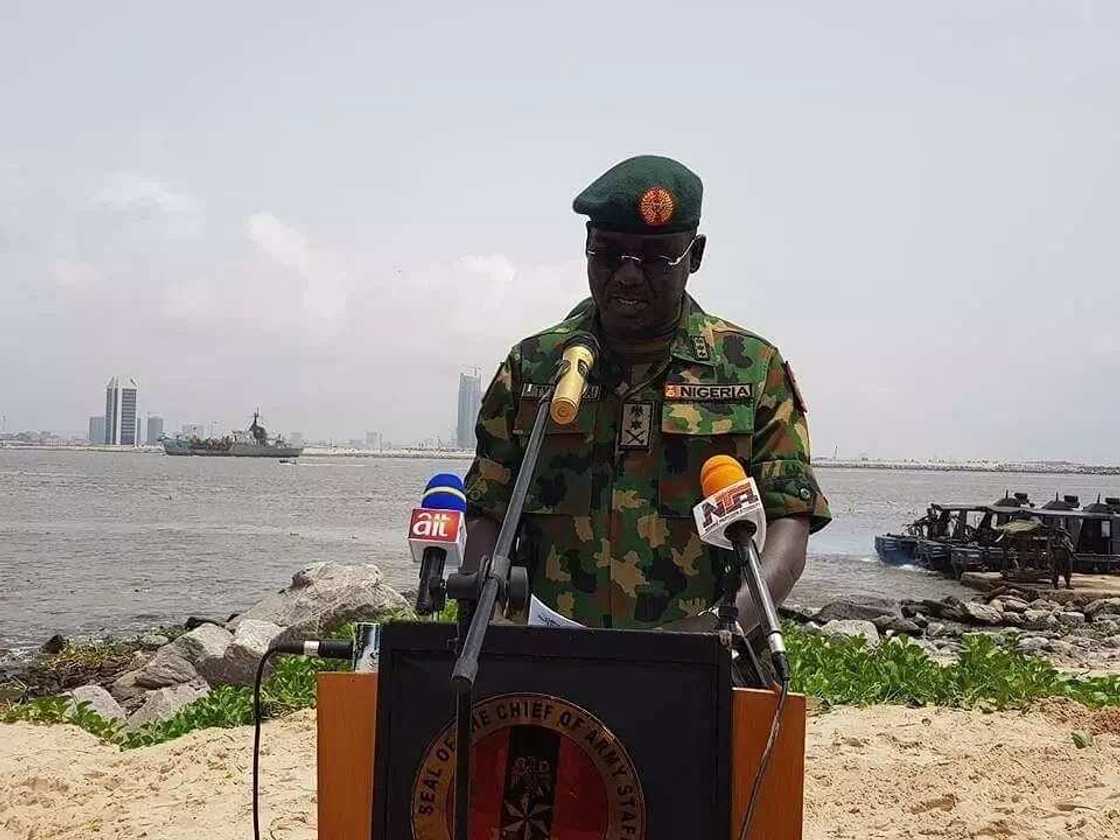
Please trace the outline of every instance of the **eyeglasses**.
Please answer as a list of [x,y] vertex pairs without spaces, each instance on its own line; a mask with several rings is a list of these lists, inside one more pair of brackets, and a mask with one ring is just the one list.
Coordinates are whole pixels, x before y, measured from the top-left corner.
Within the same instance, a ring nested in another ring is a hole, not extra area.
[[695,236],[684,251],[675,258],[663,255],[645,256],[645,257],[604,250],[595,250],[588,247],[585,251],[586,255],[596,268],[613,273],[620,268],[624,260],[632,260],[648,276],[662,276],[667,274],[687,257],[699,237]]

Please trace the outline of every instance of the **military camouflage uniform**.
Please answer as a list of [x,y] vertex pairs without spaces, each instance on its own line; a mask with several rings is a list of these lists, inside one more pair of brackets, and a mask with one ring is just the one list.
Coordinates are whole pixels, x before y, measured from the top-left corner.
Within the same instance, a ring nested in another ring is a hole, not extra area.
[[[569,426],[549,425],[528,495],[514,561],[528,567],[534,595],[562,614],[591,627],[650,628],[698,614],[717,602],[721,573],[730,554],[700,543],[691,510],[701,497],[699,474],[702,463],[713,454],[734,454],[757,481],[768,519],[807,514],[812,532],[826,526],[831,515],[809,464],[809,441],[804,408],[777,349],[762,338],[705,312],[686,294],[681,320],[667,359],[646,382],[627,383],[621,366],[608,357],[599,361],[577,419]],[[478,451],[466,480],[469,515],[502,520],[543,390],[555,371],[565,339],[575,331],[597,331],[594,306],[581,306],[566,320],[517,344],[501,367],[483,398],[477,426]]]

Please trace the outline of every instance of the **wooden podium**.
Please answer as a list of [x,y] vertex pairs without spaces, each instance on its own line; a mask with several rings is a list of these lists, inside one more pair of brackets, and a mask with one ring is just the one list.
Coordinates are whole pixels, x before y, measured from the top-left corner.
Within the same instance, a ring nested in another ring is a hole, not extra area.
[[[377,673],[321,673],[317,683],[318,781],[318,835],[321,840],[390,840],[373,836],[375,804],[385,805],[383,785],[375,785],[375,755],[378,749],[377,724],[379,717],[384,727],[385,715],[379,715],[379,692],[384,699],[388,682],[379,689]],[[781,730],[760,795],[750,838],[754,840],[799,840],[802,836],[805,739],[805,697],[793,694],[787,700]],[[778,695],[768,691],[732,689],[730,707],[730,838],[736,840],[768,732]],[[383,662],[382,681],[394,678]],[[392,777],[382,776],[385,782],[403,772],[396,768]],[[661,798],[667,791],[651,791]],[[671,741],[664,748],[673,753]]]

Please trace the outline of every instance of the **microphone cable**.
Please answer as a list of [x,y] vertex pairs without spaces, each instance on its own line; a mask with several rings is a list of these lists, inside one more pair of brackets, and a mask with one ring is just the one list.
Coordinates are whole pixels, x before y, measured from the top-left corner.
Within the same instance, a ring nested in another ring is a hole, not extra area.
[[322,658],[352,660],[354,647],[353,642],[328,640],[323,641],[289,642],[273,643],[260,658],[255,674],[253,699],[254,731],[252,763],[252,811],[254,840],[260,840],[259,813],[259,783],[260,745],[262,725],[262,711],[261,694],[264,670],[269,659],[275,654],[301,655]]
[[779,694],[768,737],[753,784],[748,806],[743,818],[738,835],[739,840],[746,840],[749,834],[762,784],[779,734],[790,685],[790,675],[788,662],[784,656],[772,657],[779,680]]

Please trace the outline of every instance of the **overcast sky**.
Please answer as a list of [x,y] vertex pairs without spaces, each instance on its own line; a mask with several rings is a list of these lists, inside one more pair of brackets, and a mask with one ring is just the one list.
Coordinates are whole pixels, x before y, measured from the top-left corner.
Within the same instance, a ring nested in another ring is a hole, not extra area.
[[570,211],[572,196],[607,167],[632,154],[661,153],[681,159],[704,179],[708,256],[689,287],[706,308],[771,338],[793,363],[808,400],[815,451],[830,455],[1055,458],[1120,463],[1120,294],[1120,8],[1078,0],[805,3],[453,3],[0,3],[0,406],[9,428],[79,429],[104,407],[103,384],[115,373],[138,378],[142,411],[164,414],[173,428],[195,421],[242,427],[258,404],[277,430],[350,438],[374,429],[397,441],[451,430],[458,371],[477,364],[486,381],[512,342],[561,318],[585,293],[582,219]]

